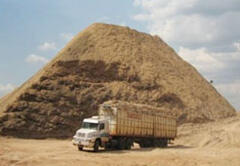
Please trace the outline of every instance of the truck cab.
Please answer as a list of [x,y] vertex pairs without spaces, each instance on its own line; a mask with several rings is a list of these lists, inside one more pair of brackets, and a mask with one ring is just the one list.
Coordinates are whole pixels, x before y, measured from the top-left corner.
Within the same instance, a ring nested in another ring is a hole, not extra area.
[[93,117],[85,119],[83,121],[82,125],[80,129],[75,132],[77,133],[73,136],[73,140],[72,141],[74,145],[78,146],[78,149],[81,150],[86,147],[87,148],[93,148],[94,151],[98,151],[100,146],[102,146],[103,147],[105,142],[108,142],[109,135],[108,134],[108,121],[107,119],[103,119],[99,116],[93,116]]

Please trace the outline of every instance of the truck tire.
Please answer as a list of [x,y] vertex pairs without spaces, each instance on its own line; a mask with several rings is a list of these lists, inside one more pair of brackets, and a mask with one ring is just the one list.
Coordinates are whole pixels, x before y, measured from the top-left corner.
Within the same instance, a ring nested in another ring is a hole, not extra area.
[[83,150],[83,147],[82,146],[78,146],[78,150],[81,151]]
[[167,147],[168,145],[168,139],[164,139],[163,142],[163,147]]
[[140,148],[145,148],[146,146],[147,145],[143,142],[140,142],[139,144]]
[[94,144],[94,147],[93,148],[94,152],[98,152],[99,151],[100,141],[98,140],[96,140]]
[[131,149],[132,144],[132,140],[131,139],[127,139],[125,146],[125,150],[126,148],[127,150]]
[[142,139],[139,144],[141,148],[144,148],[153,147],[154,145],[151,141],[146,139]]
[[165,139],[163,138],[159,140],[159,147],[163,147],[161,148],[167,147],[168,143],[168,139]]
[[161,147],[161,140],[155,139],[154,142],[154,147]]
[[112,150],[112,142],[110,141],[109,143],[105,143],[104,145],[104,149],[107,150]]
[[118,144],[117,149],[121,150],[125,149],[126,143],[125,139],[120,138],[118,141]]

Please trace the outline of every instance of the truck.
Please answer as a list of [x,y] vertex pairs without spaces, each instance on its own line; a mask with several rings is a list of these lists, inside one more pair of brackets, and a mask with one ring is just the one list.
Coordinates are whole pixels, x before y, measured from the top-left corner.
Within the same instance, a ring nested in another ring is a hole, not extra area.
[[82,125],[80,129],[76,131],[76,133],[73,137],[73,145],[76,145],[80,151],[84,148],[90,148],[97,152],[101,146],[102,147],[107,150],[110,149],[131,149],[134,142],[139,144],[141,148],[142,147],[166,147],[171,140],[174,140],[177,134],[177,128],[176,117],[168,112],[152,106],[141,104],[132,103],[121,101],[115,100],[105,102],[99,106],[98,116],[94,116],[89,118],[83,119]]

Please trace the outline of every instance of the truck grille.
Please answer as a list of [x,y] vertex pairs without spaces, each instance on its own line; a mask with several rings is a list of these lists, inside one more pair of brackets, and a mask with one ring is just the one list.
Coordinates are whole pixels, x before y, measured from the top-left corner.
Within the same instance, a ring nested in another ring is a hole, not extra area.
[[85,133],[77,133],[78,137],[85,137]]

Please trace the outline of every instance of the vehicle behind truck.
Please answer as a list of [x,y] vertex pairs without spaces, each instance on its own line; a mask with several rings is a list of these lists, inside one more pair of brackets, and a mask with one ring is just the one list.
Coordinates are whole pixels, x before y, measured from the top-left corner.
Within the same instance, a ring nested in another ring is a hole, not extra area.
[[92,148],[95,152],[99,150],[99,147],[103,147],[106,149],[130,149],[134,142],[138,143],[142,147],[166,147],[170,141],[176,137],[177,131],[176,118],[165,111],[161,110],[158,108],[146,105],[130,103],[121,101],[107,101],[100,105],[98,113],[98,116],[93,116],[93,117],[84,119],[81,127],[76,133],[73,138],[73,144],[77,146],[79,150],[83,150],[83,148]]

